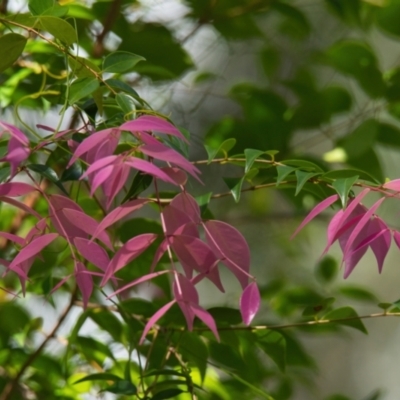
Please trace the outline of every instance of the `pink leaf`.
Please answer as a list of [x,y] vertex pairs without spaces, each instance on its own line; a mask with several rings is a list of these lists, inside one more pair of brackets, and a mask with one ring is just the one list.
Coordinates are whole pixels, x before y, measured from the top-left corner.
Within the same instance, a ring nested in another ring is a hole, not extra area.
[[228,224],[220,221],[211,220],[203,224],[205,231],[207,242],[216,255],[232,272],[236,276],[243,288],[247,286],[248,282],[250,265],[250,252],[246,241],[239,231]]
[[[70,223],[87,234],[92,235],[98,229],[99,223],[94,219],[83,212],[71,209],[66,208],[62,210],[62,212]],[[109,237],[107,233],[103,231],[103,232],[98,235],[98,239],[102,241],[108,248],[112,250],[113,248],[112,244]],[[76,236],[81,237],[81,234]]]
[[25,240],[22,238],[16,235],[10,233],[4,232],[0,232],[0,237],[4,237],[4,238],[20,245],[21,246],[25,244]]
[[260,295],[258,287],[256,282],[251,282],[244,290],[241,296],[240,303],[240,308],[243,321],[245,325],[249,326],[259,309],[260,305]]
[[40,219],[43,217],[30,207],[19,201],[12,198],[7,197],[3,196],[0,196],[0,202],[4,202],[12,205],[16,207],[21,209],[27,213],[32,215],[39,219]]
[[110,165],[115,165],[116,161],[121,160],[122,162],[122,156],[112,155],[104,158],[102,158],[96,161],[91,165],[90,166],[80,178],[81,180],[85,178],[89,175],[99,170],[104,170],[102,169]]
[[6,183],[0,184],[0,196],[18,197],[34,191],[38,189],[28,184],[24,183],[17,182],[13,182],[11,183]]
[[68,169],[79,157],[88,152],[92,149],[101,144],[108,139],[111,135],[119,137],[120,133],[119,131],[113,128],[109,128],[98,132],[92,133],[89,137],[82,141],[76,149],[68,165]]
[[157,144],[143,145],[138,148],[145,154],[158,160],[164,161],[175,165],[181,168],[190,174],[194,177],[200,182],[201,182],[197,175],[201,172],[184,157],[176,151],[160,143]]
[[152,272],[154,271],[157,265],[161,258],[167,250],[169,244],[169,240],[168,239],[164,239],[159,246],[156,251],[151,265],[150,270]]
[[141,336],[139,343],[140,345],[144,343],[143,342],[147,334],[150,330],[156,323],[171,307],[171,306],[177,301],[173,300],[162,307],[150,318],[145,327]]
[[192,196],[185,192],[182,192],[173,198],[172,203],[171,201],[170,206],[181,211],[195,223],[198,224],[201,222],[201,216],[200,209],[197,202]]
[[11,137],[8,144],[8,149],[6,156],[0,159],[0,161],[9,162],[11,167],[11,178],[15,175],[20,165],[24,161],[29,157],[30,151],[28,147],[20,142],[17,138]]
[[386,225],[382,221],[378,216],[371,221],[371,225],[377,225],[376,230],[381,229],[379,230],[384,230],[383,234],[374,240],[370,245],[371,248],[376,258],[378,265],[378,270],[380,274],[382,272],[383,264],[386,257],[390,248],[391,242],[391,235],[390,231]]
[[100,223],[93,235],[92,241],[102,232],[110,226],[132,213],[138,210],[150,201],[146,199],[135,199],[124,204],[116,208],[108,214],[105,217]]
[[360,220],[354,229],[349,237],[345,247],[344,251],[345,255],[347,252],[351,247],[354,241],[361,232],[376,210],[385,199],[384,197],[380,199],[364,214],[364,215]]
[[103,287],[113,274],[125,266],[130,262],[137,257],[149,247],[154,241],[157,237],[157,234],[145,234],[139,235],[131,239],[127,242],[119,249],[110,262],[108,266],[104,277],[101,283]]
[[204,324],[208,326],[213,333],[219,342],[221,340],[220,339],[215,322],[211,314],[199,306],[197,305],[193,305],[192,303],[191,307],[194,313],[200,320],[204,322]]
[[330,247],[335,241],[346,233],[350,229],[352,230],[354,226],[358,223],[367,210],[363,205],[357,204],[349,214],[347,213],[346,221],[343,217],[344,211],[340,209],[332,219],[328,226],[328,230],[327,234],[328,238],[327,244],[322,254],[323,255],[328,251]]
[[108,299],[124,291],[137,285],[167,273],[171,273],[171,271],[169,270],[163,270],[163,271],[151,273],[143,276],[135,280],[120,288],[108,296],[106,299]]
[[179,302],[183,302],[197,304],[199,303],[199,297],[196,289],[191,281],[182,274],[176,273],[173,286],[173,290],[176,300]]
[[161,167],[163,168],[159,168],[174,181],[177,185],[182,186],[186,184],[187,182],[188,177],[187,177],[186,173],[179,168],[173,167]]
[[90,274],[85,272],[87,271],[85,267],[82,263],[78,261],[76,264],[76,281],[79,288],[81,292],[82,296],[83,304],[85,310],[93,290],[93,280]]
[[134,120],[129,121],[121,125],[119,129],[133,132],[150,131],[155,131],[172,135],[177,137],[187,142],[187,140],[177,128],[170,123],[163,119],[158,117],[152,116],[142,116]]
[[106,207],[109,208],[114,198],[120,193],[126,182],[129,176],[130,172],[130,168],[126,165],[122,164],[115,167],[111,176],[108,180],[104,182],[103,187],[104,192],[107,199]]
[[300,231],[306,225],[314,218],[319,214],[338,200],[339,196],[336,194],[329,197],[321,202],[315,206],[302,222],[296,230],[291,237],[292,240]]
[[102,270],[105,271],[109,263],[109,257],[106,251],[100,246],[96,243],[84,238],[75,238],[74,243],[76,247],[82,256],[87,260]]
[[146,173],[162,180],[171,184],[176,185],[176,182],[172,179],[164,172],[158,167],[148,161],[133,157],[130,157],[126,159],[125,163],[130,166],[142,172]]
[[208,245],[197,238],[189,236],[179,235],[173,237],[172,242],[172,247],[184,269],[186,276],[190,279],[192,276],[193,268],[200,272],[209,279],[224,293],[224,289],[219,274],[218,269],[214,267],[219,263],[215,255]]
[[5,122],[0,122],[0,129],[2,128],[0,135],[1,135],[5,132],[9,132],[11,136],[18,140],[21,144],[25,145],[29,145],[29,141],[25,135],[24,133],[14,126]]
[[396,231],[394,231],[393,236],[396,244],[399,249],[400,249],[400,232]]
[[184,211],[170,205],[165,207],[162,213],[166,231],[167,234],[172,235],[182,226],[192,223],[192,219]]
[[33,240],[20,251],[14,259],[10,265],[10,269],[13,269],[13,267],[20,264],[24,261],[30,258],[35,256],[45,247],[57,238],[59,234],[53,233],[48,233],[50,234],[45,234]]
[[397,180],[394,180],[387,182],[383,185],[383,188],[388,189],[395,191],[400,191],[400,179],[395,179]]

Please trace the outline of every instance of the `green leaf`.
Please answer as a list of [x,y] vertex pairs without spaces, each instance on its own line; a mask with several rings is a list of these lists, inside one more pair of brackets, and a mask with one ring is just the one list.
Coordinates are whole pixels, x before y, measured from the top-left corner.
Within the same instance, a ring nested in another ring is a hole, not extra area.
[[324,283],[328,283],[332,281],[336,276],[339,270],[337,260],[331,256],[328,255],[323,258],[317,265],[315,272],[316,276]]
[[369,46],[364,42],[352,40],[345,40],[334,44],[326,53],[326,61],[341,72],[349,75],[353,77],[367,94],[374,98],[382,96],[385,91],[385,85],[382,76],[382,74],[378,67],[378,63],[376,57]]
[[386,311],[387,310],[392,307],[393,304],[391,303],[381,302],[380,304],[379,302],[377,306],[382,309]]
[[3,182],[10,176],[11,170],[9,166],[4,166],[0,168],[0,182]]
[[69,56],[68,61],[68,63],[72,71],[77,78],[94,77],[94,73],[91,70],[100,75],[101,71],[99,67],[91,61],[89,59],[81,57],[73,57]]
[[400,36],[400,27],[398,22],[400,17],[400,2],[395,0],[396,1],[392,1],[385,3],[384,7],[379,7],[375,10],[376,14],[376,18],[377,24],[381,29],[387,33],[392,34],[390,35]]
[[284,165],[280,165],[276,167],[277,171],[277,177],[276,184],[277,186],[288,176],[298,169],[298,168]]
[[153,180],[152,176],[145,174],[141,174],[140,172],[135,175],[135,176],[131,185],[126,195],[122,201],[122,203],[124,203],[131,199],[135,198],[144,191],[150,186]]
[[125,115],[128,114],[132,117],[132,111],[136,109],[135,104],[132,97],[127,95],[123,93],[118,93],[115,98],[122,111]]
[[145,102],[140,97],[138,93],[130,86],[124,82],[116,79],[108,79],[104,82],[114,89],[120,90],[124,92],[129,94],[137,100],[142,103]]
[[379,124],[376,120],[372,119],[368,119],[360,124],[355,130],[337,141],[336,145],[344,149],[349,159],[359,157],[366,153],[374,144],[377,138],[379,130]]
[[342,1],[332,0],[325,0],[328,4],[333,12],[341,19],[346,22],[350,24],[355,24],[359,25],[361,21],[360,16],[361,4],[361,0],[346,0]]
[[223,178],[224,181],[228,187],[231,192],[234,199],[236,203],[238,203],[240,199],[242,185],[244,181],[244,177],[240,178]]
[[59,187],[62,192],[68,196],[69,196],[69,193],[68,193],[59,179],[55,171],[51,168],[45,165],[39,164],[30,164],[26,167],[32,171],[39,173],[39,174],[47,179],[58,187]]
[[359,176],[359,178],[363,180],[372,182],[377,183],[377,180],[371,175],[359,169],[353,168],[349,168],[347,169],[342,169],[330,171],[324,174],[321,178],[326,178],[331,180],[344,179],[353,177],[357,175]]
[[377,299],[375,295],[368,290],[360,287],[354,286],[347,286],[349,285],[339,288],[339,292],[343,295],[349,298],[356,300],[376,303]]
[[123,379],[122,378],[113,374],[109,373],[94,373],[96,374],[92,374],[78,380],[73,383],[76,384],[87,381],[99,380],[110,381],[120,381]]
[[245,169],[245,173],[247,173],[251,168],[255,160],[261,156],[264,152],[259,150],[253,149],[245,149],[244,152],[246,160]]
[[186,377],[189,375],[173,370],[169,370],[163,369],[165,370],[155,370],[144,373],[143,376],[144,377],[165,375],[166,376],[173,376]]
[[123,327],[120,321],[111,311],[105,310],[95,309],[90,312],[89,316],[100,328],[106,332],[112,337],[115,342],[122,342]]
[[24,36],[14,33],[10,33],[0,37],[0,49],[1,54],[0,61],[0,72],[2,72],[14,64],[15,61],[19,58],[23,51],[28,40]]
[[173,398],[181,394],[187,392],[178,388],[170,388],[172,389],[167,389],[159,392],[150,399],[155,400],[161,400]]
[[[368,333],[362,321],[358,319],[358,315],[354,309],[350,307],[343,307],[334,310],[330,312],[323,316],[322,320],[330,320],[335,323],[353,328],[358,330],[366,334]],[[338,319],[344,319],[340,321],[332,321]]]
[[319,172],[324,172],[324,171],[321,167],[314,163],[310,161],[304,160],[285,160],[281,162],[281,163],[288,166],[295,166],[300,168],[309,170],[310,172],[314,171]]
[[70,46],[78,41],[77,34],[75,30],[72,25],[71,25],[63,19],[51,16],[40,16],[39,18],[42,28],[51,34],[57,39],[66,45]]
[[61,176],[60,181],[62,182],[71,181],[75,181],[79,180],[83,173],[83,169],[81,164],[80,162],[76,162],[67,169],[64,170]]
[[200,208],[200,211],[202,216],[202,218],[208,209],[208,205],[210,201],[212,196],[212,192],[208,192],[208,193],[198,196],[194,197],[197,202]]
[[226,159],[228,156],[228,152],[234,147],[236,143],[236,139],[231,138],[226,140],[217,148],[213,148],[205,144],[205,148],[208,154],[208,164],[210,164],[214,159],[217,155],[222,154]]
[[28,5],[29,9],[32,14],[36,16],[41,14],[47,10],[55,6],[56,4],[55,0],[29,0]]
[[302,189],[306,182],[310,180],[312,178],[322,174],[319,172],[305,172],[298,169],[297,169],[295,173],[296,174],[297,182],[295,196],[297,196]]
[[145,58],[141,56],[129,52],[119,51],[110,53],[104,60],[103,65],[103,72],[116,73],[124,73],[132,70],[139,61],[145,61]]
[[256,341],[257,345],[273,360],[282,372],[285,370],[286,362],[286,341],[283,335],[278,332],[273,330],[266,331],[255,331]]
[[137,388],[134,384],[129,381],[125,380],[119,380],[112,385],[100,391],[101,392],[108,392],[116,394],[127,395],[135,395],[137,392]]
[[346,208],[349,194],[354,184],[358,181],[359,177],[359,175],[343,179],[338,179],[334,181],[332,185],[340,197],[343,209]]
[[80,78],[76,80],[71,84],[69,94],[69,102],[71,105],[76,103],[79,100],[83,98],[88,96],[98,89],[100,85],[97,79],[93,77],[83,77],[85,78]]
[[203,383],[206,375],[208,355],[208,349],[207,347],[201,338],[197,333],[185,332],[185,333],[179,342],[179,349],[184,359],[186,359],[198,369]]

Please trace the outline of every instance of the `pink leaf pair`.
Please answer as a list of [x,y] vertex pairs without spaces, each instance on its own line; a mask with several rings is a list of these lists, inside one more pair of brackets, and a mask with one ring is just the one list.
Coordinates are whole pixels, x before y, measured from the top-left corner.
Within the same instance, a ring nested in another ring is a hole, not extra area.
[[29,141],[27,138],[19,129],[12,125],[4,122],[0,122],[0,136],[2,136],[4,132],[10,133],[11,137],[8,143],[8,148],[7,155],[0,159],[2,161],[9,162],[11,167],[11,178],[16,174],[18,168],[21,164],[24,161],[28,158],[30,153],[29,146]]

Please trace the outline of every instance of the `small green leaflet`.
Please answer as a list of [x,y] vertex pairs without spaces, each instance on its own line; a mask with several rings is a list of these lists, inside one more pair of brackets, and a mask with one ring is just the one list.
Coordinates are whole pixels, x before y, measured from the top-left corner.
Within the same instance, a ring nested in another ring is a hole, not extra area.
[[77,35],[75,29],[69,23],[62,19],[52,16],[40,16],[39,18],[42,28],[48,32],[67,46],[71,46],[72,44],[77,42]]
[[261,156],[264,152],[259,150],[251,149],[245,149],[244,152],[246,160],[245,169],[245,173],[247,173],[251,168],[255,160]]
[[103,71],[111,73],[124,73],[129,71],[133,69],[137,63],[141,61],[145,61],[145,58],[141,56],[132,53],[119,51],[110,54],[104,59],[103,66]]
[[76,162],[69,168],[64,170],[61,176],[60,180],[61,182],[72,181],[78,181],[83,173],[83,170],[82,166],[80,162]]
[[313,171],[324,172],[318,165],[312,162],[305,160],[284,160],[286,161],[282,161],[281,163],[286,165],[295,166],[299,168],[308,169],[311,171],[309,172]]
[[342,206],[344,208],[346,208],[348,199],[349,193],[354,184],[356,183],[359,178],[359,175],[351,177],[342,179],[338,179],[333,182],[332,185],[338,194],[341,200]]
[[276,186],[278,186],[285,178],[298,169],[297,167],[293,167],[284,165],[280,165],[276,167],[277,171],[277,177]]
[[228,152],[234,147],[236,143],[236,139],[232,138],[226,140],[217,148],[213,148],[209,146],[205,145],[205,148],[208,154],[208,164],[210,164],[217,155],[222,153],[226,159],[228,156]]
[[259,170],[255,168],[253,168],[241,178],[223,178],[224,181],[227,185],[230,190],[235,201],[237,203],[239,202],[242,190],[242,186],[245,180],[250,180],[256,176],[258,174]]
[[195,199],[198,204],[200,208],[201,215],[203,216],[208,207],[208,205],[211,199],[212,193],[213,192],[209,192],[207,193],[196,197]]
[[90,95],[92,93],[99,88],[99,82],[93,77],[83,77],[85,78],[80,78],[74,81],[70,87],[69,96],[69,103],[72,104],[76,103],[79,100]]
[[28,40],[24,36],[14,33],[10,33],[0,37],[0,48],[2,51],[2,57],[0,61],[0,72],[2,72],[14,64],[15,61],[19,58],[23,51]]
[[59,187],[62,192],[68,196],[69,196],[69,194],[64,187],[58,177],[55,171],[51,168],[45,165],[39,164],[31,164],[26,167],[32,171],[36,172],[47,179],[58,187]]
[[308,172],[302,171],[298,169],[295,173],[296,175],[297,180],[297,184],[295,194],[296,197],[302,189],[306,182],[310,180],[312,178],[322,174],[319,172]]
[[[354,309],[350,307],[343,307],[334,310],[325,315],[322,319],[325,320],[331,320],[336,323],[350,327],[358,330],[366,334],[368,333],[362,321],[360,320],[358,315]],[[339,321],[333,321],[337,319]]]

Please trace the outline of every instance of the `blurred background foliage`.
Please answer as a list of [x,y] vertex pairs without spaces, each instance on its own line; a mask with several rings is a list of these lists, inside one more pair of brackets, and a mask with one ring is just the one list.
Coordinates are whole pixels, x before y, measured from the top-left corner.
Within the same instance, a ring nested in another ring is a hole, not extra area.
[[[120,83],[108,82],[136,100],[136,109],[151,107],[164,113],[191,133],[190,158],[197,160],[208,159],[204,145],[234,154],[250,148],[270,152],[277,161],[296,160],[287,165],[304,168],[302,172],[331,171],[331,178],[358,176],[377,183],[399,174],[396,162],[400,148],[400,64],[398,49],[400,37],[400,0],[165,0],[59,1],[56,8],[53,0],[23,2],[1,0],[0,38],[20,25],[34,27],[31,15],[40,16],[41,29],[60,41],[68,40],[69,28],[62,25],[53,27],[51,17],[61,18],[76,30],[79,46],[77,54],[96,70],[101,64],[101,59],[116,50],[135,53],[146,59],[117,75]],[[224,196],[210,204],[207,212],[238,227],[248,239],[253,255],[253,271],[259,280],[263,305],[256,324],[277,325],[277,329],[254,331],[222,329],[220,344],[206,331],[179,332],[183,317],[173,308],[160,323],[173,329],[142,349],[135,347],[143,324],[129,314],[149,318],[164,300],[155,299],[146,289],[112,309],[97,307],[82,312],[78,300],[71,304],[72,314],[46,344],[47,348],[37,351],[39,345],[59,319],[67,302],[63,294],[42,299],[58,281],[50,278],[49,269],[56,269],[61,278],[67,271],[63,254],[56,246],[34,265],[27,300],[12,300],[6,292],[0,291],[0,392],[18,376],[14,392],[0,400],[53,399],[135,398],[136,385],[151,385],[151,399],[194,398],[216,400],[242,398],[352,400],[394,399],[399,395],[397,385],[390,386],[390,373],[376,367],[375,354],[389,349],[379,344],[396,332],[396,325],[376,320],[367,342],[359,338],[367,329],[361,320],[350,320],[345,323],[295,327],[290,325],[320,318],[348,318],[360,312],[371,313],[390,308],[396,310],[396,301],[396,275],[389,273],[391,282],[373,286],[377,296],[360,283],[372,284],[378,280],[357,275],[346,285],[339,276],[337,254],[317,260],[323,245],[325,219],[293,242],[288,241],[299,219],[325,192],[318,194],[310,182],[296,197],[296,185],[280,185],[277,190],[250,191],[242,196],[238,206],[230,196]],[[21,57],[12,65],[0,60],[0,119],[16,123],[11,114],[17,110],[31,130],[39,123],[53,126],[65,101],[68,65],[64,56],[32,33]],[[226,194],[243,175],[239,167],[212,164],[202,167],[206,187],[191,186],[194,195]],[[210,310],[221,328],[239,325],[238,286],[227,283],[228,293],[224,298],[205,285]],[[91,97],[76,95],[77,105],[62,122],[65,128],[77,126],[82,115],[94,121],[103,94],[101,86]],[[122,242],[142,232],[159,232],[160,225],[145,214],[134,226],[123,224],[118,231]],[[19,232],[30,223],[3,204],[0,231]],[[120,272],[123,279],[141,275],[152,259],[152,248],[135,261],[136,268]],[[252,184],[276,182],[276,169],[268,168],[259,172]],[[2,282],[8,290],[18,290],[18,283],[8,275]],[[169,291],[168,281],[161,278],[152,290]],[[122,117],[110,107],[104,111],[109,121]],[[74,383],[92,373],[108,374]],[[48,162],[57,170],[58,155]],[[88,198],[84,211],[94,210]],[[106,101],[124,105],[121,98]],[[147,371],[159,371],[142,375],[143,362]],[[86,78],[71,65],[78,78]],[[351,342],[351,328],[358,331]],[[385,213],[397,212],[395,205]],[[356,367],[363,376],[354,375]],[[294,168],[285,175],[296,174]]]

